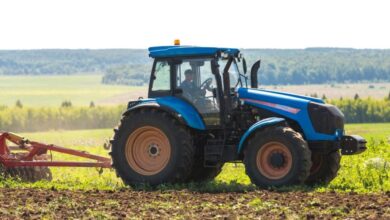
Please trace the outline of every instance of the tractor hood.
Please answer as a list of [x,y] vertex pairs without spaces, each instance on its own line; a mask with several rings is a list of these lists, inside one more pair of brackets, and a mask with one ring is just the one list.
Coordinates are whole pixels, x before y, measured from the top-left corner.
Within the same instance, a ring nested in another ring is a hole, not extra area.
[[343,114],[334,106],[325,104],[321,99],[288,93],[281,92],[261,89],[247,88],[239,88],[237,92],[241,103],[252,106],[272,112],[278,117],[287,118],[293,120],[299,124],[303,131],[307,140],[337,140],[343,132]]
[[238,91],[239,99],[249,104],[262,105],[260,106],[268,107],[272,112],[272,109],[276,109],[291,113],[297,113],[303,109],[306,109],[309,102],[321,103],[321,104],[325,103],[320,99],[289,93],[282,92],[262,89],[244,88],[239,88]]

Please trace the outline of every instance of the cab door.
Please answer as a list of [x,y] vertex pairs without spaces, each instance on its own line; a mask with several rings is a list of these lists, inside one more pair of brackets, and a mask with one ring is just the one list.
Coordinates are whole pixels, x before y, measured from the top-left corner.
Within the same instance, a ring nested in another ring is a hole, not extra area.
[[[191,59],[183,59],[175,68],[176,76],[175,89],[180,89],[180,94],[177,94],[178,97],[185,100],[193,105],[197,110],[202,117],[207,127],[220,126],[220,116],[219,99],[217,93],[216,85],[217,85],[215,76],[212,72],[211,66],[211,62],[212,58],[193,58]],[[188,69],[193,74],[192,79],[188,79],[185,75],[185,73]],[[188,89],[189,82],[194,88]]]

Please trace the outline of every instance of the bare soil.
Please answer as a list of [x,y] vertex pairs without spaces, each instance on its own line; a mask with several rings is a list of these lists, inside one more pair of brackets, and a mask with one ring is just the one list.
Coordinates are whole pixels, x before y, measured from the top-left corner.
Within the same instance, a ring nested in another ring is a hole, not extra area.
[[173,217],[180,218],[211,219],[209,218],[228,219],[244,218],[287,219],[349,218],[356,219],[390,219],[390,193],[378,194],[365,194],[329,192],[325,193],[296,191],[292,192],[256,191],[244,193],[208,193],[185,190],[150,191],[137,191],[126,189],[115,191],[65,191],[53,189],[16,189],[0,188],[0,219],[34,219],[47,218],[51,219],[78,218],[99,218],[120,219],[137,218],[141,219],[158,218],[168,219]]

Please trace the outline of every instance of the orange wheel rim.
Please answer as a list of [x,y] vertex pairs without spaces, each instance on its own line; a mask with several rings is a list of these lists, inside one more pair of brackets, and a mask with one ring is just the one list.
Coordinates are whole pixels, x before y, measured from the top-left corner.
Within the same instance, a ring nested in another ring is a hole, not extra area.
[[154,175],[158,173],[165,168],[169,161],[171,153],[171,148],[170,143],[168,138],[160,129],[150,126],[145,126],[137,129],[129,135],[126,145],[125,150],[126,158],[128,163],[133,170],[142,175],[148,175],[146,176]]
[[277,142],[269,142],[261,147],[257,153],[256,160],[256,164],[258,169],[261,174],[268,178],[273,180],[280,179],[287,175],[291,169],[292,165],[292,155],[290,151],[284,144]]

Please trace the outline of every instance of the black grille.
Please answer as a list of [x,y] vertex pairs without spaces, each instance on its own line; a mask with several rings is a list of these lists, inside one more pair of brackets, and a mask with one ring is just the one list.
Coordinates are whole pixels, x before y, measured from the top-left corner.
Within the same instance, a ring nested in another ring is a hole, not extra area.
[[320,104],[311,102],[308,106],[308,110],[311,121],[316,132],[320,133],[329,134],[335,134],[336,129],[344,129],[344,116],[342,112],[336,107],[332,105],[324,104]]

